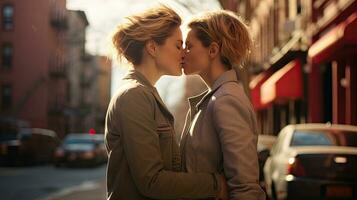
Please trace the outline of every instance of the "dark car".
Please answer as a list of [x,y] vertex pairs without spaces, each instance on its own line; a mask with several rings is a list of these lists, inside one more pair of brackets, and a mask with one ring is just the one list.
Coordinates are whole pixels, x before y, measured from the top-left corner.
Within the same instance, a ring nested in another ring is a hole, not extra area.
[[264,170],[267,192],[269,197],[273,199],[283,199],[294,200],[307,199],[311,200],[328,199],[357,199],[357,126],[330,124],[299,124],[297,125],[289,125],[282,129],[274,145],[271,150],[270,155],[265,164]]
[[21,128],[19,129],[8,129],[1,134],[0,147],[0,161],[1,165],[15,166],[22,165],[42,164],[52,162],[53,160],[53,154],[55,150],[59,144],[59,140],[55,132],[51,130],[46,129],[34,128]]
[[77,134],[70,134],[66,136],[61,146],[56,150],[55,155],[55,166],[60,166],[64,165],[71,166],[92,166],[101,164],[106,162],[107,158],[104,142],[104,134],[95,134],[79,133]]

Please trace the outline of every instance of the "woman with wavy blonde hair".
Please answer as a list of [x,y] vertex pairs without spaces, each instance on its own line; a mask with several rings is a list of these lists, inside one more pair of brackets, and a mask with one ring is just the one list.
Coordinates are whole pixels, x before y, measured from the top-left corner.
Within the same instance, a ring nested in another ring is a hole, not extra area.
[[252,47],[252,40],[247,25],[231,11],[214,11],[207,12],[192,19],[188,24],[189,30],[186,41],[186,49],[183,67],[185,74],[198,74],[203,80],[209,89],[205,92],[189,99],[190,107],[186,120],[185,126],[181,136],[180,146],[181,150],[184,170],[190,173],[204,172],[209,173],[223,173],[227,181],[229,194],[229,199],[257,200],[265,199],[265,195],[258,182],[259,174],[257,152],[257,126],[254,112],[241,83],[237,77],[238,69],[249,54]]
[[119,57],[127,59],[132,65],[132,69],[124,79],[111,101],[107,111],[105,126],[105,142],[108,154],[107,179],[107,200],[128,199],[133,200],[156,199],[163,199],[224,197],[225,191],[223,178],[217,173],[181,173],[181,157],[178,144],[175,139],[174,118],[161,99],[154,85],[157,80],[163,75],[181,75],[181,69],[183,53],[182,44],[182,36],[180,28],[181,19],[173,10],[165,6],[160,6],[129,17],[127,22],[120,25],[113,36],[113,42]]

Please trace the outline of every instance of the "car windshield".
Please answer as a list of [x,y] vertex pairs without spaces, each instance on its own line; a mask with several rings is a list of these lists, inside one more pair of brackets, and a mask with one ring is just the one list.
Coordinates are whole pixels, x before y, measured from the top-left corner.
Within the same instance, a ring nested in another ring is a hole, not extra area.
[[16,140],[18,136],[18,129],[15,129],[17,128],[8,124],[2,124],[0,120],[0,141],[3,142],[12,140]]
[[68,145],[69,144],[93,144],[94,142],[94,140],[92,139],[74,138],[69,139],[65,140],[64,144]]
[[17,134],[15,133],[0,133],[0,142],[4,142],[12,140],[16,140],[17,138]]
[[69,144],[92,144],[97,143],[97,137],[91,135],[83,134],[71,134],[67,136],[64,141],[64,144],[68,145]]
[[291,146],[340,146],[357,147],[357,132],[348,131],[334,130],[295,130],[291,142]]

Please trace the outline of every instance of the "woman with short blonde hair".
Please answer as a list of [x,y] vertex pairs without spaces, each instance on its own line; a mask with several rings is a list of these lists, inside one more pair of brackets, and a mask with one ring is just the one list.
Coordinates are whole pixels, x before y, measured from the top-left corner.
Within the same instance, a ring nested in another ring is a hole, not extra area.
[[257,151],[257,125],[254,111],[241,83],[237,77],[238,69],[250,53],[253,43],[247,26],[242,19],[231,12],[224,10],[208,12],[193,18],[188,24],[189,30],[186,41],[186,50],[183,67],[186,74],[198,74],[203,80],[209,89],[200,95],[189,98],[190,108],[182,134],[180,144],[184,169],[190,173],[204,172],[209,173],[223,173],[227,181],[229,194],[229,199],[259,200],[265,199],[265,195],[258,182],[259,174]]
[[181,19],[173,10],[165,6],[160,6],[129,17],[127,22],[120,25],[113,36],[113,42],[119,57],[127,59],[132,65],[132,69],[123,80],[110,102],[107,112],[105,126],[105,142],[108,155],[107,178],[107,200],[128,199],[133,200],[156,199],[163,199],[224,197],[224,187],[222,187],[223,177],[216,173],[181,173],[181,157],[178,144],[175,139],[174,118],[163,102],[154,86],[157,80],[163,75],[181,75],[181,69],[183,53],[182,46],[182,36],[180,28]]

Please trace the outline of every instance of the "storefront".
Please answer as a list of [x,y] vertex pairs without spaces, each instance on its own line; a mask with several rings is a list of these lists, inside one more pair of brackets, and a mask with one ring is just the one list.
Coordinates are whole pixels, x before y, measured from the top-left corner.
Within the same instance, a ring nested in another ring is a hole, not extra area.
[[357,125],[357,50],[357,12],[355,11],[344,20],[336,25],[324,34],[323,34],[313,43],[309,49],[308,54],[309,65],[311,65],[311,71],[309,75],[308,122],[327,122],[343,124],[350,124]]
[[260,134],[270,134],[275,135],[285,126],[289,124],[302,123],[306,121],[305,114],[305,109],[303,101],[304,97],[304,87],[302,67],[302,63],[301,59],[296,58],[276,71],[273,72],[268,70],[262,73],[253,79],[250,84],[252,104],[256,111],[259,125],[261,130]]

